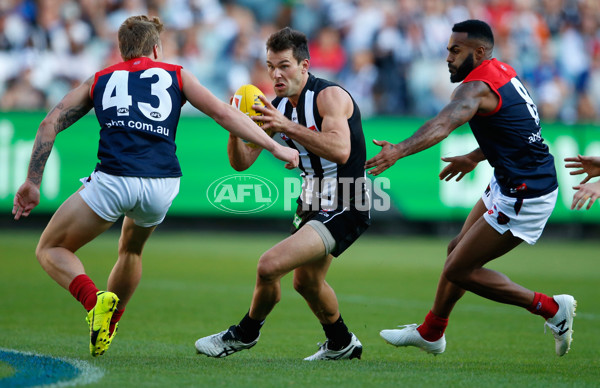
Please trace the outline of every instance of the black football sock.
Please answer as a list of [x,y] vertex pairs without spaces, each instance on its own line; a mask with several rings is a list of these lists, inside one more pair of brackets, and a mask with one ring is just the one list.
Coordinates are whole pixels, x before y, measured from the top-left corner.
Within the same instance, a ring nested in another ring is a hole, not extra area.
[[335,322],[331,324],[321,324],[324,330],[328,341],[327,348],[331,350],[340,350],[345,347],[349,345],[352,337],[348,329],[341,316]]
[[250,317],[248,312],[243,318],[237,326],[236,331],[239,337],[242,342],[247,343],[254,341],[259,335],[261,327],[264,323],[264,321],[255,320]]

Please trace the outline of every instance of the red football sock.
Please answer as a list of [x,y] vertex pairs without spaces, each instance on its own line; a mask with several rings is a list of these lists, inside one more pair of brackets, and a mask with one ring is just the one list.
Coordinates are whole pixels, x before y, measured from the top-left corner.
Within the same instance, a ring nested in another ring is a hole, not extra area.
[[98,290],[93,281],[85,274],[82,274],[75,277],[69,286],[69,290],[72,295],[82,304],[87,311],[93,309],[97,301],[96,292],[97,294]]
[[125,308],[121,309],[123,310],[117,310],[113,313],[110,324],[109,328],[109,332],[112,336],[113,331],[114,332],[116,324],[121,318],[125,310]]
[[530,307],[527,308],[531,313],[542,316],[545,320],[553,317],[557,312],[559,307],[554,299],[544,294],[535,292],[533,301]]
[[430,342],[436,341],[442,337],[446,328],[448,324],[448,318],[442,318],[435,315],[430,311],[426,316],[423,324],[418,327],[417,330],[424,339]]

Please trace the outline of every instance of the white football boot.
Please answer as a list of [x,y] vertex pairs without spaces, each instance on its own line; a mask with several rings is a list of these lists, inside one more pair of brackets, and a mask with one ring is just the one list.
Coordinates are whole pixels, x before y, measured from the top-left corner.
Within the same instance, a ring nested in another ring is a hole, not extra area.
[[554,317],[547,319],[544,325],[550,328],[555,338],[555,351],[558,356],[562,356],[568,352],[572,341],[573,325],[573,319],[575,315],[575,311],[577,306],[577,302],[572,295],[557,295],[552,297],[560,307]]
[[382,330],[379,335],[387,342],[397,347],[404,346],[415,346],[427,352],[435,355],[443,353],[445,351],[446,345],[445,335],[436,341],[430,342],[424,339],[417,330],[418,324],[408,324],[410,325],[398,326],[402,329]]
[[236,337],[235,330],[235,324],[228,329],[219,333],[198,339],[195,343],[195,347],[198,353],[206,355],[210,357],[222,358],[230,355],[236,352],[253,347],[258,341],[260,335],[254,340],[248,343],[244,343]]
[[307,361],[322,360],[332,360],[353,359],[355,358],[360,359],[362,354],[362,344],[354,334],[350,332],[351,336],[351,340],[349,344],[345,347],[339,350],[332,350],[328,349],[328,339],[324,344],[320,344],[319,350],[314,354],[303,359]]

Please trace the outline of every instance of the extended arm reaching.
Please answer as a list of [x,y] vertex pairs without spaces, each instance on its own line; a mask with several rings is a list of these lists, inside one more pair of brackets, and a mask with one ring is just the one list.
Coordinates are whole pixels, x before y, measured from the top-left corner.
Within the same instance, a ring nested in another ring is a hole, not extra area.
[[366,162],[365,169],[372,168],[368,174],[378,175],[393,165],[397,160],[429,148],[445,139],[452,131],[469,121],[479,110],[482,102],[491,92],[490,88],[483,82],[477,81],[462,84],[456,89],[450,102],[433,118],[428,121],[415,132],[412,136],[397,144],[393,144],[386,141],[373,140],[374,144],[381,146],[382,150],[377,155]]

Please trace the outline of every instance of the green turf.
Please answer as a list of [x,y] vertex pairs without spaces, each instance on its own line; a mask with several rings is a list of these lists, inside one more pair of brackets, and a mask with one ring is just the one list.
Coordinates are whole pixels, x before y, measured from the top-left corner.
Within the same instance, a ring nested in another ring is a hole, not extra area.
[[[337,293],[344,319],[364,345],[363,359],[341,362],[303,362],[302,358],[315,352],[319,341],[325,340],[321,328],[302,299],[293,291],[290,275],[282,281],[282,300],[265,323],[260,342],[252,349],[221,360],[196,355],[193,344],[198,337],[212,334],[238,322],[248,309],[255,278],[256,261],[263,251],[281,239],[284,235],[250,235],[163,231],[159,228],[146,246],[143,279],[122,320],[118,336],[106,355],[96,358],[89,357],[87,328],[82,307],[48,277],[37,263],[34,252],[39,232],[1,232],[0,312],[0,347],[34,353],[87,361],[104,372],[104,377],[92,386],[112,387],[166,386],[249,387],[396,387],[402,386],[499,387],[563,387],[598,386],[600,379],[600,308],[598,287],[600,283],[599,243],[543,240],[534,247],[522,246],[490,265],[528,288],[549,294],[570,292],[579,301],[572,352],[561,358],[555,356],[553,335],[543,333],[543,320],[519,308],[499,304],[468,294],[457,304],[447,331],[448,346],[445,354],[435,357],[413,348],[395,348],[386,344],[378,335],[379,330],[403,324],[420,322],[431,306],[448,239],[364,236],[332,265],[328,280]],[[90,277],[102,288],[116,257],[117,235],[110,231],[79,251]],[[0,364],[0,378],[12,372]]]

